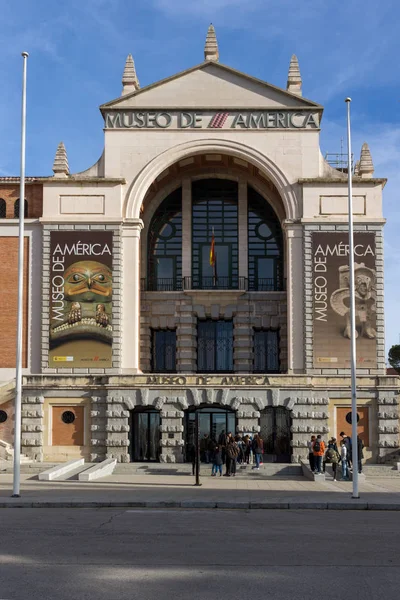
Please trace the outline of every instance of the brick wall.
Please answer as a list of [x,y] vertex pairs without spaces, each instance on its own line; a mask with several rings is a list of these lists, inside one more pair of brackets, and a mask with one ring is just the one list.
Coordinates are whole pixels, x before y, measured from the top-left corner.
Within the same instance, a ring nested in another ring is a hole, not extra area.
[[[25,216],[28,218],[41,218],[43,211],[43,187],[41,183],[33,184],[27,183],[25,190],[25,196],[28,203],[28,212]],[[6,203],[6,218],[14,218],[14,205],[20,194],[19,182],[15,184],[0,184],[0,198],[4,199]]]
[[[17,273],[18,257],[18,237],[0,237],[0,329],[1,333],[0,354],[0,368],[10,368],[15,367],[16,355],[17,300],[18,272]],[[24,269],[24,292],[23,315],[24,322],[23,335],[23,367],[27,367],[27,341],[28,319],[28,297],[29,275],[29,239],[25,236]]]

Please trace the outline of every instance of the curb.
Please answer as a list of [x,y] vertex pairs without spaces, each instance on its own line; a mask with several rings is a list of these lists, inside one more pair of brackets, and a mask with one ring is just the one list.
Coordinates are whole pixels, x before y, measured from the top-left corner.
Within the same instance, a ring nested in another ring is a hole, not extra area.
[[245,502],[191,501],[111,501],[26,501],[17,500],[0,501],[0,509],[15,508],[128,508],[165,509],[204,509],[237,510],[360,510],[383,511],[400,511],[400,503],[352,502],[303,502],[299,501],[287,502]]

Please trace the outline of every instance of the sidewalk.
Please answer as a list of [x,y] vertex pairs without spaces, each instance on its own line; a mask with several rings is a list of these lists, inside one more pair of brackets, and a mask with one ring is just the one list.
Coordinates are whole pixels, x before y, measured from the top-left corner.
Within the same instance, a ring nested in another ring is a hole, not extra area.
[[166,508],[281,509],[400,510],[400,478],[370,478],[360,485],[360,500],[351,499],[352,486],[350,482],[334,482],[328,479],[322,483],[310,481],[304,478],[290,479],[271,478],[258,481],[232,478],[201,478],[202,487],[195,487],[193,476],[151,475],[129,475],[119,474],[106,477],[96,482],[61,481],[49,482],[39,482],[36,476],[25,474],[21,475],[21,498],[11,498],[12,490],[12,474],[0,474],[0,508],[19,507],[72,507],[83,508],[87,507]]

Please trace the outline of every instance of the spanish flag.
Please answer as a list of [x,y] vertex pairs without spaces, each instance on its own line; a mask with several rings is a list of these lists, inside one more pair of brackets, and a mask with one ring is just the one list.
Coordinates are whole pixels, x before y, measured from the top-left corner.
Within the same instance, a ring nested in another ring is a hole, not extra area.
[[210,259],[210,265],[213,267],[215,267],[216,256],[215,255],[215,241],[214,230],[213,228],[212,235],[210,251],[210,256],[209,261]]

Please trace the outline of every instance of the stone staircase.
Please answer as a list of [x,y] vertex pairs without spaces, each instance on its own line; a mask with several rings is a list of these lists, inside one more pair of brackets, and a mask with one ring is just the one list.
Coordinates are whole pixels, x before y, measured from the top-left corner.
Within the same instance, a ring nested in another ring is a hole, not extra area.
[[[164,463],[118,463],[114,471],[114,475],[163,475],[186,476],[192,476],[192,465],[187,463],[166,464]],[[256,479],[279,478],[292,479],[303,478],[301,465],[293,464],[268,463],[261,466],[259,471],[255,470],[249,465],[243,467],[238,464],[236,478]],[[202,477],[207,476],[211,476],[211,464],[207,465],[202,463],[200,467],[200,474]]]
[[[10,462],[12,465],[14,458],[14,450],[12,446],[8,443],[0,439],[0,462]],[[21,453],[20,458],[20,465],[28,464],[33,462],[29,457]],[[1,465],[0,468],[1,471]]]

